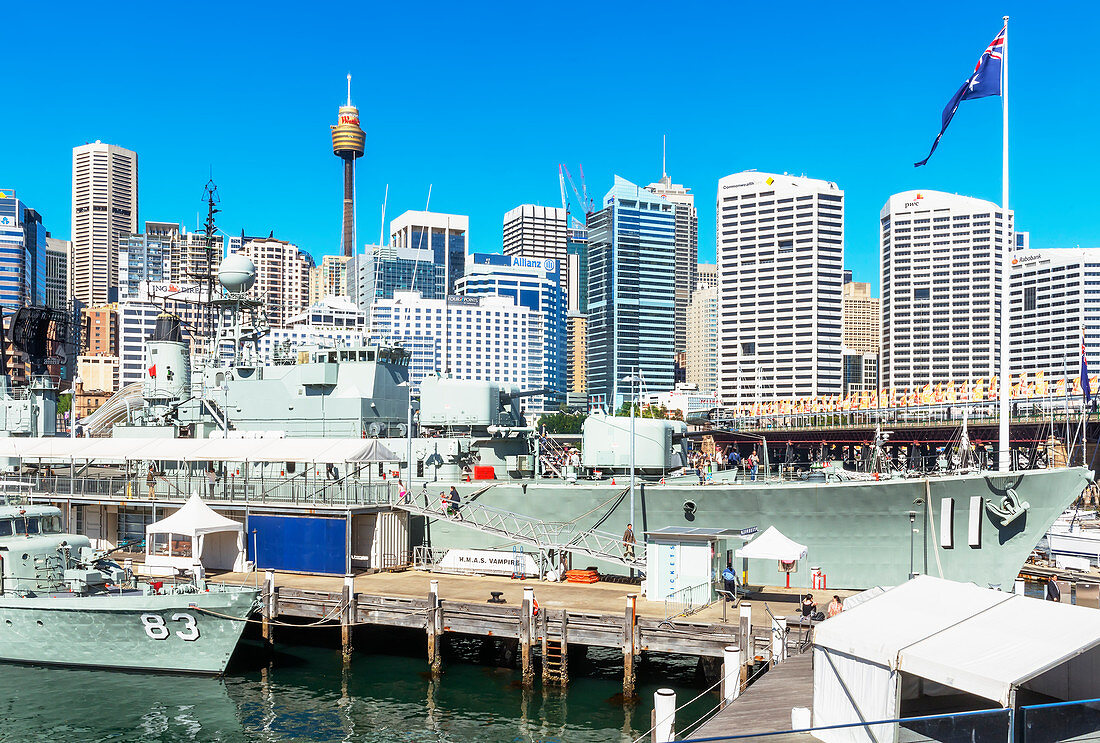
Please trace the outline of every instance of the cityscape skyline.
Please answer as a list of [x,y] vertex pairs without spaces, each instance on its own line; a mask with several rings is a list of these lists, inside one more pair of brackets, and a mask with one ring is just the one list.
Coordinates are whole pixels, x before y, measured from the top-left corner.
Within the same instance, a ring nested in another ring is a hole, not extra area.
[[[243,48],[181,35],[178,41],[138,39],[132,54],[148,53],[149,64],[129,70],[134,90],[203,90],[204,107],[181,106],[157,125],[60,72],[74,61],[67,41],[94,32],[99,20],[78,27],[57,21],[54,50],[48,57],[21,52],[29,38],[14,38],[16,72],[29,84],[45,86],[83,117],[36,117],[30,98],[12,103],[9,136],[30,146],[8,149],[2,183],[39,211],[54,237],[69,238],[71,148],[98,139],[139,152],[141,159],[141,223],[149,219],[198,224],[201,188],[212,170],[224,199],[220,222],[231,233],[267,234],[299,244],[316,258],[340,252],[341,163],[331,155],[331,110],[346,99],[346,73],[352,72],[367,140],[366,155],[357,165],[357,249],[376,241],[386,183],[390,185],[387,220],[404,211],[422,209],[432,185],[431,211],[470,214],[470,251],[499,252],[502,214],[524,202],[559,207],[557,163],[584,163],[590,195],[606,192],[616,175],[645,184],[661,176],[661,135],[668,135],[667,173],[697,195],[700,261],[714,261],[714,202],[718,178],[747,169],[798,174],[836,182],[847,194],[846,259],[877,292],[877,215],[890,194],[918,188],[1000,201],[996,168],[1000,143],[998,100],[974,102],[957,117],[934,159],[919,172],[911,167],[932,139],[943,103],[1004,13],[1014,16],[1013,207],[1037,248],[1099,245],[1100,227],[1088,219],[1087,197],[1068,202],[1065,192],[1087,193],[1093,148],[1073,121],[1095,103],[1078,99],[1063,69],[1088,69],[1084,48],[1061,44],[1073,13],[1046,18],[1016,3],[952,8],[952,26],[945,28],[935,13],[882,9],[871,27],[858,10],[821,17],[798,55],[772,53],[741,61],[731,79],[722,32],[729,11],[717,9],[705,27],[689,16],[652,29],[643,20],[624,20],[622,41],[597,45],[598,26],[609,10],[585,9],[592,23],[573,26],[575,43],[560,47],[560,34],[534,26],[523,42],[495,37],[499,52],[488,59],[466,51],[495,27],[485,18],[462,18],[441,7],[424,22],[453,30],[426,57],[411,59],[383,34],[368,60],[356,52],[304,54],[257,69]],[[649,80],[618,84],[601,105],[580,111],[571,103],[558,112],[510,95],[514,82],[532,75],[560,79],[565,87],[582,81],[574,71],[599,68],[629,40],[632,45],[678,44],[678,65],[651,71]],[[457,85],[472,113],[457,117],[395,115],[387,97],[414,83],[429,92]],[[641,94],[647,85],[682,79],[685,68],[696,78],[696,90],[733,90],[733,96],[701,96],[695,105],[655,107]],[[747,10],[736,17],[738,26],[757,30],[764,46],[787,43],[781,33],[789,19]],[[276,112],[264,126],[249,125],[249,148],[239,147],[244,110]],[[912,74],[899,76],[883,72],[899,63],[897,30],[905,29]],[[823,59],[841,71],[830,85],[807,73],[807,59]],[[324,47],[327,34],[310,21],[299,28],[304,50]],[[230,8],[207,12],[209,23],[233,25],[241,11]],[[185,61],[205,50],[222,73]],[[284,23],[274,15],[256,21],[261,32]],[[222,84],[226,75],[248,75],[246,86]],[[372,9],[372,23],[390,23],[387,9]],[[190,54],[161,53],[187,42]],[[1058,189],[1049,187],[1053,168],[1058,168]],[[462,63],[443,69],[448,54]]]

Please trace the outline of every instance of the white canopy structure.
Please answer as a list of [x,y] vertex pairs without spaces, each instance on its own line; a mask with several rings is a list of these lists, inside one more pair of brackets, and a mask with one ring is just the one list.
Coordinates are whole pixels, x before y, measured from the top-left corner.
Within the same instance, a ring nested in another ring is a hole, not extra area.
[[246,558],[245,528],[243,524],[218,514],[205,504],[197,493],[193,493],[187,502],[176,512],[146,527],[146,565],[190,570],[197,559],[207,569],[218,569],[244,571]]
[[347,461],[354,462],[397,462],[402,461],[402,457],[396,454],[380,442],[376,440],[368,440],[366,448]]
[[[1002,707],[1018,706],[1021,694],[1039,701],[1100,698],[1100,628],[1095,609],[1040,600],[922,575],[886,591],[820,624],[815,633],[813,727],[900,718],[902,701],[927,696],[958,696],[961,705],[981,709],[991,702]],[[814,734],[827,743],[866,742],[891,743],[897,739],[894,724],[820,731]]]
[[797,543],[785,536],[772,525],[758,536],[735,552],[736,557],[750,559],[769,559],[787,562],[792,562],[807,558],[807,547]]

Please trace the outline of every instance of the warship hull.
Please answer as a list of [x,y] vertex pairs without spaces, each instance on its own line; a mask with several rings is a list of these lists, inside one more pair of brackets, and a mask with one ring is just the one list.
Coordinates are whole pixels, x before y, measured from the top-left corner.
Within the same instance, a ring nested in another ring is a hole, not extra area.
[[[636,487],[633,528],[640,543],[645,532],[665,527],[700,527],[763,531],[771,525],[808,548],[807,557],[790,576],[792,586],[811,587],[813,566],[826,575],[826,587],[858,589],[904,582],[911,572],[1010,589],[1024,562],[1058,516],[1082,491],[1090,474],[1085,468],[1018,471],[1009,475],[984,474],[827,483],[719,484],[639,483]],[[631,517],[625,477],[616,481],[566,483],[561,481],[456,483],[464,503],[473,499],[488,506],[550,522],[575,524],[575,528],[622,533]],[[433,548],[510,548],[501,537],[479,532],[453,520],[434,519],[421,525]],[[734,560],[737,570],[746,567],[750,584],[776,585],[786,579],[776,563]],[[575,557],[573,567],[582,562],[622,573],[622,566],[599,565],[596,559]],[[429,491],[446,490],[452,483],[428,483]],[[732,540],[730,556],[741,540]]]
[[223,674],[242,634],[246,618],[256,604],[258,591],[251,589],[160,595],[143,595],[138,591],[112,595],[78,596],[69,594],[31,597],[0,596],[0,661],[6,662],[155,672],[218,675]]

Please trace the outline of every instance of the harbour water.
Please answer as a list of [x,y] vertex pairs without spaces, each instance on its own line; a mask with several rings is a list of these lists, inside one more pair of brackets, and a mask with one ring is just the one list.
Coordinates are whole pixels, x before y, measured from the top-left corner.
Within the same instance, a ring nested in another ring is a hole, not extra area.
[[[440,678],[433,681],[425,671],[424,655],[398,643],[385,654],[357,652],[347,671],[334,644],[280,644],[270,658],[253,646],[245,645],[225,679],[11,666],[0,667],[0,739],[6,743],[51,740],[112,741],[319,741],[491,743],[501,742],[628,743],[648,730],[653,691],[664,686],[676,689],[681,702],[690,700],[707,686],[696,676],[694,659],[666,656],[649,657],[640,669],[638,703],[625,706],[621,696],[622,659],[610,652],[572,661],[573,680],[567,690],[522,689],[518,671],[484,664],[484,648],[479,641],[453,641]],[[713,691],[683,711],[681,727],[718,703]]]

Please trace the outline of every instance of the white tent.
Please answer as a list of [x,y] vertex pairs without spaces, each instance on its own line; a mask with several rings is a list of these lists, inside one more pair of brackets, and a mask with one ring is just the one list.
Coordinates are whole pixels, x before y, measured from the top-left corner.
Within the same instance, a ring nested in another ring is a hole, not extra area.
[[741,548],[737,549],[735,553],[738,558],[755,559],[770,559],[791,562],[807,558],[807,547],[797,543],[785,536],[776,527],[772,526]]
[[365,448],[360,452],[347,460],[353,462],[397,462],[402,461],[402,457],[396,454],[380,442],[371,438],[366,444]]
[[[923,696],[970,695],[1007,707],[1016,706],[1020,690],[1063,700],[1100,697],[1100,626],[1094,609],[1044,601],[926,576],[921,576],[886,591],[818,625],[814,642],[814,727],[900,718],[902,700]],[[891,743],[897,738],[893,724],[820,731],[815,736],[829,743],[873,741]]]
[[176,512],[146,527],[146,565],[190,569],[197,559],[207,569],[228,569],[244,572],[246,557],[245,529],[243,524],[218,514],[205,504],[197,493],[193,493],[187,502]]

